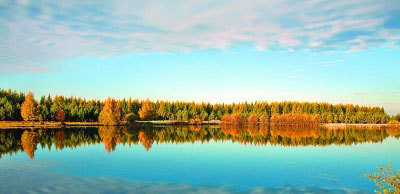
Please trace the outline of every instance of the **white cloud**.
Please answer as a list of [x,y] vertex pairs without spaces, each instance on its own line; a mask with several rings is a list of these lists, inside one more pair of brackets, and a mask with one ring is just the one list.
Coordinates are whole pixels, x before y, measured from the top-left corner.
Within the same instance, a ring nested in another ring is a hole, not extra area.
[[388,17],[400,9],[400,2],[393,0],[386,0],[382,1],[368,0],[360,2],[342,1],[274,1],[267,2],[259,0],[251,1],[206,1],[84,1],[66,1],[62,2],[44,1],[22,1],[22,5],[9,1],[0,5],[0,44],[0,68],[1,72],[21,71],[21,66],[32,66],[45,65],[52,62],[80,56],[102,56],[119,55],[142,52],[156,52],[183,51],[199,49],[225,49],[244,43],[252,45],[258,50],[273,49],[279,49],[291,51],[302,50],[314,50],[323,51],[340,49],[351,51],[357,51],[376,46],[397,46],[399,39],[400,30],[395,28],[389,29],[384,28],[383,24]]

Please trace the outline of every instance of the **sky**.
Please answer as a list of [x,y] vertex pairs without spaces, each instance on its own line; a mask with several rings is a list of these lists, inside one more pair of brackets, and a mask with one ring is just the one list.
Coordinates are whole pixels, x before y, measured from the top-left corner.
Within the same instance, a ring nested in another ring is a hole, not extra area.
[[400,0],[326,1],[315,0],[305,1],[285,1],[281,0],[267,1],[241,1],[225,0],[179,1],[175,0],[159,1],[102,1],[40,1],[21,0],[17,1],[0,0],[0,88],[35,93],[36,98],[46,94],[84,97],[88,99],[104,99],[108,97],[160,100],[172,100],[220,103],[266,101],[302,101],[353,104],[384,107],[389,114],[400,113]]

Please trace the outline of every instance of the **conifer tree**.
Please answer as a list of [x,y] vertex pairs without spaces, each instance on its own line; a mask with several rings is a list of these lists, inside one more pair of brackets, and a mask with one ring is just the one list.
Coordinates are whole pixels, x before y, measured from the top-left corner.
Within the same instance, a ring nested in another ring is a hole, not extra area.
[[104,103],[104,105],[102,110],[100,113],[99,118],[99,122],[105,125],[116,125],[119,123],[120,119],[120,114],[121,116],[120,109],[120,105],[113,99],[112,99],[109,97]]
[[147,100],[142,103],[142,106],[140,110],[139,111],[139,116],[141,120],[152,120],[155,114],[155,112],[153,104],[148,98]]

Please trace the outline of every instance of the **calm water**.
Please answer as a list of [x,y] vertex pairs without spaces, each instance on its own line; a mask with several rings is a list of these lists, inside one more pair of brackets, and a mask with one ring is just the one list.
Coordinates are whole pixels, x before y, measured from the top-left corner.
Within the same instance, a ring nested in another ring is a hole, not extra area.
[[385,130],[375,129],[353,129],[331,130],[321,128],[255,127],[182,126],[167,127],[112,127],[49,129],[14,129],[0,130],[0,193],[42,192],[59,193],[174,193],[196,192],[201,193],[246,193],[250,192],[257,193],[300,193],[304,192],[325,193],[360,193],[371,192],[377,187],[362,174],[375,172],[377,166],[387,166],[391,161],[395,169],[400,168],[400,130],[389,129]]

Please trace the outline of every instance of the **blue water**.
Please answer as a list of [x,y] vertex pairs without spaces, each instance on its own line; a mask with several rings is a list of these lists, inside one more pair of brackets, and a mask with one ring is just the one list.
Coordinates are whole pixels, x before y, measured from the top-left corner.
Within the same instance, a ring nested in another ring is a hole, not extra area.
[[400,139],[389,135],[380,142],[374,143],[369,141],[348,145],[343,144],[292,146],[267,144],[258,146],[225,140],[203,142],[199,141],[179,143],[163,142],[155,140],[148,152],[140,142],[131,143],[117,142],[114,151],[107,152],[104,143],[82,144],[74,148],[66,146],[61,150],[54,145],[42,147],[39,142],[33,160],[22,150],[14,152],[11,156],[2,150],[3,154],[0,160],[0,193],[14,192],[61,193],[69,192],[88,193],[128,193],[132,192],[143,193],[189,193],[244,192],[301,193],[305,192],[318,193],[328,193],[372,192],[376,188],[375,184],[363,176],[363,174],[377,172],[376,167],[386,166],[392,161],[394,169],[400,168]]

